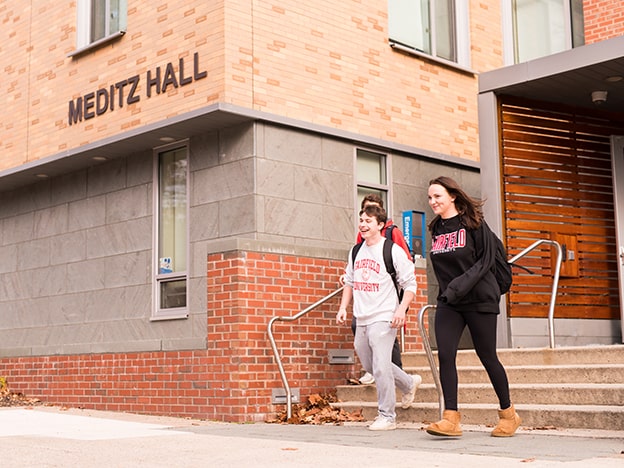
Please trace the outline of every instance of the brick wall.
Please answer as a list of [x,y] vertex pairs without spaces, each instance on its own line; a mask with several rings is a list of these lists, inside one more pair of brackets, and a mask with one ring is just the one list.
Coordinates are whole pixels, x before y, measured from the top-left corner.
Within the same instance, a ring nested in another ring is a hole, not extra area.
[[[0,171],[68,151],[155,124],[216,103],[226,103],[398,143],[473,160],[478,160],[477,105],[477,77],[393,50],[388,43],[387,0],[332,2],[320,0],[303,4],[294,0],[248,4],[173,0],[159,3],[137,0],[129,4],[127,33],[117,40],[72,58],[67,55],[76,49],[76,2],[40,2],[35,9],[29,1],[2,2],[3,21],[0,29],[5,88],[0,128],[3,132]],[[480,72],[502,64],[499,2],[471,1],[471,52],[474,70]],[[139,77],[136,95],[141,100],[128,102],[93,118],[68,125],[69,103],[133,77]],[[191,73],[196,52],[200,71],[208,75],[185,86],[169,86],[165,92],[147,96],[147,73],[171,66],[179,73],[181,59],[187,74]]]
[[621,0],[584,0],[583,4],[584,14],[585,42],[589,44],[606,40],[611,38],[618,37],[624,34],[624,2]]
[[[267,334],[267,325],[272,316],[292,316],[335,290],[345,262],[279,254],[238,251],[208,255],[208,330],[206,350],[2,358],[0,362],[11,389],[54,405],[197,418],[235,422],[260,421],[284,409],[283,405],[271,405],[271,389],[283,387]],[[303,400],[312,393],[332,391],[336,385],[345,383],[347,377],[361,374],[359,365],[329,365],[327,351],[331,348],[353,349],[350,327],[335,325],[335,314],[340,299],[339,295],[294,322],[276,322],[273,331],[291,389],[298,388]],[[422,349],[416,326],[416,310],[426,302],[426,272],[418,267],[419,289],[416,306],[412,307],[410,326],[405,343],[406,351]]]

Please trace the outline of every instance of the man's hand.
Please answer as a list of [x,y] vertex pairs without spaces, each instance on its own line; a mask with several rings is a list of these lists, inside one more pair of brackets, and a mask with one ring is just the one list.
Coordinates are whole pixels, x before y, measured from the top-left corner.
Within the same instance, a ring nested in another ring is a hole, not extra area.
[[347,315],[347,313],[346,309],[343,308],[338,311],[336,318],[338,324],[341,325],[345,324]]
[[395,312],[395,313],[392,320],[391,325],[392,328],[401,328],[405,323],[406,312],[404,307],[400,306],[399,306]]

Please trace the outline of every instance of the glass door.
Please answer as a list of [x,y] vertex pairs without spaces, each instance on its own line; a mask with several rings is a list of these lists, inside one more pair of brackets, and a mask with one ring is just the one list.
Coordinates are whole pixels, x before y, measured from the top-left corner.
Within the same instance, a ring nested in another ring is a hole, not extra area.
[[614,196],[614,207],[616,227],[616,240],[618,260],[619,291],[622,339],[624,343],[624,136],[612,136],[611,146],[612,156],[612,165]]

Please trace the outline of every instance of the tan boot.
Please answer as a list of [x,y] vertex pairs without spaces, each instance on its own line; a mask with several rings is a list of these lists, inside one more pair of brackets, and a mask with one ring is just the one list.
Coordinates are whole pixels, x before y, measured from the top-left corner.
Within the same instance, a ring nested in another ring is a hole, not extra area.
[[517,413],[516,413],[513,404],[510,407],[504,410],[498,410],[499,422],[491,434],[494,437],[509,437],[513,436],[516,431],[521,423],[521,419]]
[[438,436],[462,436],[462,431],[460,425],[461,414],[457,411],[449,410],[444,410],[443,415],[443,419],[435,423],[430,424],[426,429],[427,433]]

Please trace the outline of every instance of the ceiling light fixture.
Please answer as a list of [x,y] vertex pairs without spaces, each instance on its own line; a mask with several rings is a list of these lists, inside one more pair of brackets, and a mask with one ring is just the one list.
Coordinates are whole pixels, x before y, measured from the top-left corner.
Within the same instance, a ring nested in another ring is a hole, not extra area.
[[592,91],[591,96],[592,100],[595,105],[600,105],[604,104],[607,100],[607,91]]

